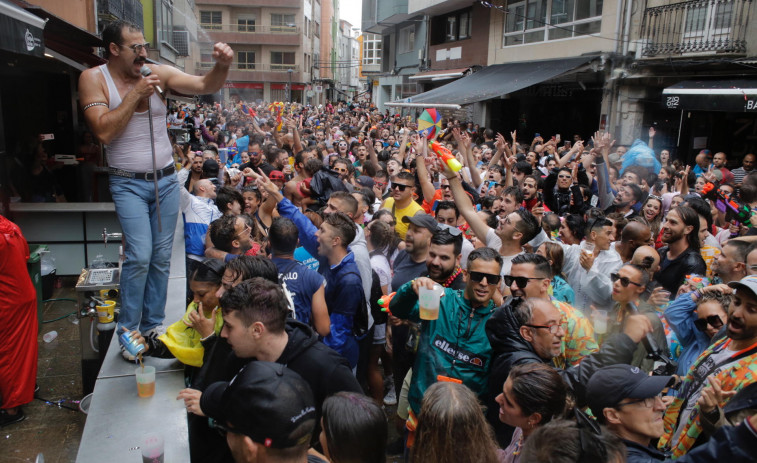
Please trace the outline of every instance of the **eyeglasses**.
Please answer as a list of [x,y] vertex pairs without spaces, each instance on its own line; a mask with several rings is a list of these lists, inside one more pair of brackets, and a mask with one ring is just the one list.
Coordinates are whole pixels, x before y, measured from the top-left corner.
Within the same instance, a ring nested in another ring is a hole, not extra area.
[[374,185],[379,187],[379,188],[383,189],[387,184],[386,182],[379,182],[374,180]]
[[131,49],[135,54],[140,54],[142,50],[149,51],[150,46],[150,42],[146,42],[142,44],[124,45],[119,45],[123,47]]
[[345,168],[333,168],[333,170],[334,170],[341,173],[347,172],[347,169]]
[[663,393],[658,394],[658,395],[641,399],[635,399],[628,402],[617,404],[614,408],[618,409],[623,406],[641,403],[647,408],[652,408],[655,404],[658,399],[662,402]]
[[655,195],[650,194],[648,197],[649,198],[651,198],[657,200],[661,202],[663,201],[662,197]]
[[397,183],[393,183],[391,188],[392,190],[396,188],[398,188],[400,192],[404,192],[404,191],[411,186]]
[[721,318],[717,315],[710,315],[710,316],[703,318],[695,320],[694,324],[697,329],[702,332],[706,331],[708,325],[712,326],[713,328],[718,329],[723,326],[723,322]]
[[570,179],[573,177],[570,175],[558,175],[558,179]]
[[506,285],[510,287],[514,281],[519,289],[524,289],[527,285],[529,280],[542,280],[547,279],[542,277],[527,277],[519,276],[517,277],[509,275],[505,275],[503,278]]
[[440,188],[441,189],[445,190],[450,189],[450,185],[446,184],[448,185],[441,185]]
[[561,329],[565,332],[565,326],[567,323],[567,319],[563,318],[558,322],[553,324],[547,325],[539,325],[527,324],[523,325],[533,328],[540,329],[547,329],[551,335],[557,334]]
[[237,238],[239,238],[243,236],[244,235],[251,234],[252,229],[250,225],[245,225],[244,229],[238,234],[234,237]]
[[488,285],[495,285],[499,283],[501,276],[497,274],[492,274],[480,272],[470,271],[469,276],[472,281],[478,283],[482,282],[485,277]]
[[620,280],[620,282],[623,287],[628,287],[630,283],[631,284],[632,284],[639,287],[643,286],[641,284],[631,281],[630,279],[626,277],[622,277],[617,273],[611,273],[610,276],[611,280],[613,283],[619,280]]

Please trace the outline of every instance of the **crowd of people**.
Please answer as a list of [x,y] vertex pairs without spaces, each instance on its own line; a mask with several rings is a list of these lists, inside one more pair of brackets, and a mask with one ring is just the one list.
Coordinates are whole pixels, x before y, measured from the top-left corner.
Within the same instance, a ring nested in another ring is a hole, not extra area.
[[[83,108],[98,138],[110,142],[123,165],[111,166],[111,188],[127,241],[122,308],[119,324],[146,346],[146,355],[177,358],[186,365],[188,387],[179,393],[188,411],[192,461],[236,461],[383,462],[389,453],[413,462],[545,462],[754,461],[757,447],[757,177],[754,153],[730,161],[725,153],[702,150],[691,165],[654,146],[655,129],[631,146],[618,146],[608,133],[524,137],[447,118],[438,132],[419,131],[412,117],[379,111],[368,103],[342,102],[315,107],[298,104],[175,104],[155,113],[161,100],[152,87],[166,81],[169,88],[211,90],[222,82],[232,54],[222,43],[213,50],[218,64],[208,78],[190,78],[169,69],[143,80],[137,74],[146,53],[143,35],[131,25],[115,24],[109,40],[110,64],[82,76]],[[165,116],[174,160],[161,158],[161,171],[127,165],[133,160],[122,132],[132,133],[130,118],[115,119],[121,106]],[[188,307],[181,320],[161,320],[170,247],[163,245],[174,213],[184,221]],[[418,295],[424,289],[443,292],[437,317],[422,315]],[[155,226],[151,177],[160,179],[161,203],[167,203],[163,229]],[[21,401],[3,407],[2,426],[19,422]],[[137,83],[135,98],[118,96],[123,75]],[[439,156],[447,149],[462,169]],[[135,203],[147,212],[132,218]],[[135,357],[123,347],[124,359]]]
[[[744,155],[741,167],[731,169],[726,154],[701,150],[693,167],[654,147],[654,128],[646,141],[619,147],[608,133],[523,140],[515,131],[508,136],[451,119],[433,137],[464,166],[456,172],[430,148],[428,136],[408,117],[383,113],[365,104],[341,102],[320,107],[237,104],[171,108],[168,126],[188,131],[188,140],[174,144],[185,227],[189,309],[179,328],[195,328],[203,359],[189,369],[189,387],[180,393],[192,417],[190,443],[195,461],[267,461],[384,461],[387,452],[414,462],[467,461],[715,461],[716,457],[751,462],[756,449],[757,297],[757,179],[753,154]],[[418,292],[443,287],[438,319],[421,320]],[[169,335],[145,339],[152,355],[178,355]],[[380,406],[398,406],[388,422]],[[395,427],[400,440],[388,443],[389,426]],[[274,394],[288,388],[303,392]]]

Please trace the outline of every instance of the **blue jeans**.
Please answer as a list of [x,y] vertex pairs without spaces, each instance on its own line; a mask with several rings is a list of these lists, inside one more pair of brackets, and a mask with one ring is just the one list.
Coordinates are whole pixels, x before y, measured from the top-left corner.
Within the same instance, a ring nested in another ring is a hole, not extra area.
[[125,258],[120,277],[121,299],[121,308],[118,324],[119,333],[125,327],[130,330],[138,330],[143,333],[162,324],[164,318],[173,241],[178,216],[180,193],[177,176],[173,174],[159,180],[160,206],[162,231],[158,231],[158,219],[156,211],[154,182],[111,175],[109,179],[110,190],[123,233]]

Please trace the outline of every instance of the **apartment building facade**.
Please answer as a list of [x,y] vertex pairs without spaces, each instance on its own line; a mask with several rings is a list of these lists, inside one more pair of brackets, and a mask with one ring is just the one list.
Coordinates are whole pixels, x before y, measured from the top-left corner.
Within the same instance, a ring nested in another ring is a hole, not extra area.
[[644,133],[651,127],[656,127],[655,149],[669,149],[674,157],[690,162],[702,148],[713,152],[724,151],[733,167],[740,166],[740,160],[746,153],[757,153],[757,69],[754,58],[757,53],[757,13],[750,0],[724,0],[678,1],[648,0],[630,16],[631,34],[625,45],[630,59],[626,66],[615,70],[618,85],[617,107],[634,131]]
[[195,14],[198,19],[198,45],[191,53],[194,73],[203,75],[213,67],[212,48],[215,42],[227,42],[234,51],[234,59],[221,97],[225,100],[254,102],[271,101],[285,101],[290,90],[292,101],[302,102],[306,83],[311,81],[312,75],[314,27],[318,26],[312,19],[312,3],[301,0],[196,0]]

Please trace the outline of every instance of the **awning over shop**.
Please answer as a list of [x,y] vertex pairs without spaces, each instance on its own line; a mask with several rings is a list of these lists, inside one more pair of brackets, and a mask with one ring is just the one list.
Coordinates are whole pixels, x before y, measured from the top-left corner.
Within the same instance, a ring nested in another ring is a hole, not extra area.
[[43,32],[46,21],[5,0],[0,0],[0,49],[16,53],[40,57],[44,56]]
[[502,64],[487,67],[482,70],[438,88],[420,94],[407,99],[407,103],[439,103],[467,104],[499,97],[553,78],[574,70],[580,66],[596,58],[595,56],[580,57],[539,61]]
[[669,109],[740,112],[757,112],[757,80],[737,79],[730,80],[692,81],[684,81],[664,89],[662,93],[662,104]]
[[25,8],[38,17],[47,21],[47,25],[44,31],[44,45],[48,54],[80,70],[106,63],[106,61],[93,53],[93,48],[102,47],[102,41],[99,37],[64,20],[42,8],[34,5],[30,5]]

